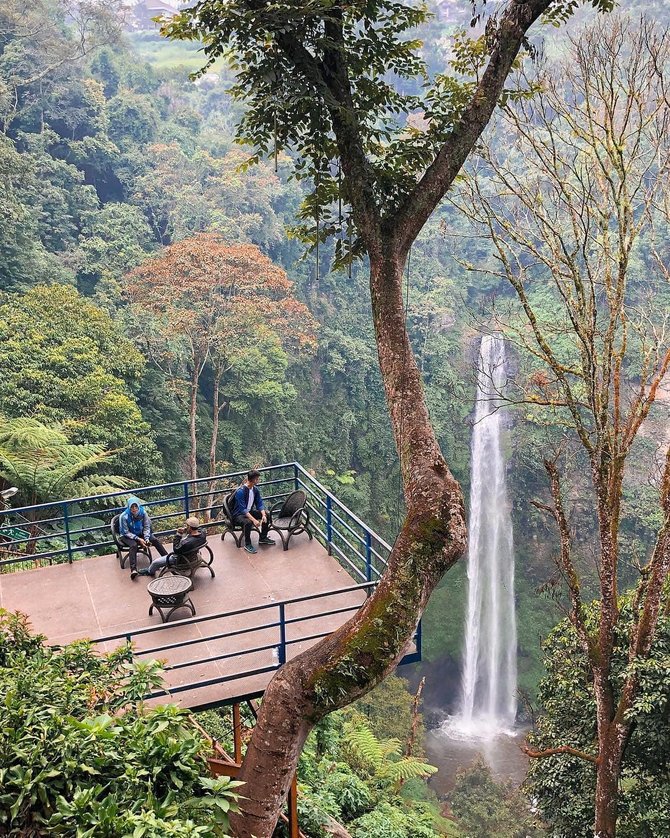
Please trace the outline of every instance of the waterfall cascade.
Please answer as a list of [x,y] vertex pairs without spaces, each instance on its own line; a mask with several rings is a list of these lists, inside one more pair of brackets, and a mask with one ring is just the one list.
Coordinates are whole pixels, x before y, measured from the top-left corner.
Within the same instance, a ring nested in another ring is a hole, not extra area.
[[506,488],[505,465],[501,443],[502,418],[500,397],[506,382],[504,340],[498,335],[486,335],[481,339],[472,447],[469,540],[467,564],[468,598],[460,712],[448,725],[465,735],[488,736],[510,731],[514,724],[516,712],[516,663],[517,647],[514,590],[514,560],[512,523]]

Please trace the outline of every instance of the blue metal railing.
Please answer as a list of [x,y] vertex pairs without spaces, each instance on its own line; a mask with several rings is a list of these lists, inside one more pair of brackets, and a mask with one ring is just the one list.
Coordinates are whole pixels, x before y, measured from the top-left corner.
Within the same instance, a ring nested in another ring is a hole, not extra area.
[[[0,514],[0,573],[55,563],[70,562],[82,557],[109,553],[114,547],[110,529],[111,519],[123,510],[130,494],[138,495],[150,512],[156,536],[171,535],[188,515],[195,512],[213,518],[205,525],[213,529],[222,524],[217,518],[223,495],[239,484],[246,472],[234,472],[216,476],[145,487],[6,510]],[[313,534],[356,580],[371,582],[381,578],[391,547],[297,462],[261,468],[264,478],[263,487],[266,501],[270,503],[283,499],[296,488],[302,488],[307,494]],[[18,519],[26,537],[15,538]]]
[[[135,648],[134,657],[158,657],[167,660],[170,652],[218,641],[229,641],[233,638],[243,636],[247,638],[261,631],[272,631],[276,634],[266,642],[239,650],[214,654],[194,655],[188,659],[166,664],[163,669],[167,673],[234,659],[238,665],[247,657],[269,651],[272,656],[270,662],[247,669],[241,668],[229,674],[168,686],[145,697],[154,698],[198,690],[204,687],[244,680],[256,676],[274,672],[288,660],[291,646],[316,641],[331,634],[331,630],[322,630],[303,635],[289,636],[292,627],[334,616],[354,613],[361,607],[360,602],[291,617],[286,614],[291,607],[327,598],[335,598],[358,593],[368,596],[377,583],[362,584],[224,612],[192,617],[182,620],[99,637],[94,640],[95,644],[106,644],[121,641],[135,644],[138,639],[156,636],[160,641],[160,633],[167,631],[172,638],[176,627],[198,625],[199,635],[185,640],[154,644],[144,649]],[[250,618],[268,612],[272,615],[269,621],[233,630],[207,632],[206,623],[242,617]],[[216,706],[263,694],[261,689],[239,693],[233,688],[232,693],[208,704],[200,703],[197,697],[188,704],[193,707]],[[402,665],[418,661],[421,657],[420,623],[413,639],[415,649],[402,658]]]

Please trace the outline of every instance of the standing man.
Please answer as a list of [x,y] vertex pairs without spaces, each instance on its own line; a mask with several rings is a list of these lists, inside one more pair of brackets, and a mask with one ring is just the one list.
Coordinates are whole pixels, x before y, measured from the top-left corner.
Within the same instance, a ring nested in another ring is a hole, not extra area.
[[128,553],[130,568],[130,576],[133,580],[138,576],[137,563],[137,553],[139,545],[147,549],[151,545],[155,547],[162,556],[167,556],[167,551],[160,541],[152,534],[151,525],[151,520],[140,500],[134,496],[130,496],[126,508],[120,517],[119,527],[121,541],[130,548]]
[[257,486],[260,480],[260,473],[256,470],[250,470],[245,481],[235,492],[235,507],[233,515],[233,523],[243,527],[244,535],[244,549],[249,553],[255,554],[258,550],[251,544],[251,530],[261,524],[259,545],[274,545],[275,541],[267,536],[268,529],[270,522],[259,490]]

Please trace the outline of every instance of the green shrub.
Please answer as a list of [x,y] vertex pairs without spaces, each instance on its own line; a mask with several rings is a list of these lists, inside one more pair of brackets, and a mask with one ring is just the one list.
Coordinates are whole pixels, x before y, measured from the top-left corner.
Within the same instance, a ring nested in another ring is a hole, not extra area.
[[56,650],[43,645],[43,638],[31,636],[24,617],[0,612],[0,833],[10,835],[76,835],[80,838],[121,838],[125,836],[226,836],[229,811],[235,808],[237,782],[209,777],[206,760],[208,746],[182,710],[170,704],[150,710],[141,705],[142,696],[161,681],[158,662],[134,663],[129,646],[105,655],[96,654],[89,643],[81,641]]
[[371,812],[357,819],[349,828],[353,838],[440,838],[432,827],[432,816],[419,810],[407,813],[386,802],[382,802]]

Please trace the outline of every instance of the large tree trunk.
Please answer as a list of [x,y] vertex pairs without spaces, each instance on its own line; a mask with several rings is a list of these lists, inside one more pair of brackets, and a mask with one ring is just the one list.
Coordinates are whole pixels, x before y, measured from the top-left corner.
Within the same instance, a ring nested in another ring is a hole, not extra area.
[[209,462],[209,477],[213,476],[216,472],[216,456],[217,450],[220,413],[219,397],[220,391],[220,380],[215,371],[213,399],[212,402],[213,409],[212,420],[212,429]]
[[614,644],[614,634],[619,614],[617,577],[618,555],[617,538],[618,522],[614,517],[612,500],[608,490],[611,476],[609,469],[597,462],[593,469],[593,480],[597,497],[600,546],[600,580],[601,596],[597,655],[592,662],[597,715],[598,759],[596,770],[595,823],[594,831],[596,838],[615,838],[618,806],[618,788],[625,737],[616,722],[616,703],[615,694],[611,681],[611,667]]
[[[216,458],[221,407],[219,403],[220,385],[220,375],[216,369],[214,371],[214,380],[212,404],[212,429],[209,458],[209,467],[208,476],[213,477],[216,472]],[[211,508],[213,504],[215,495],[214,491],[215,487],[215,481],[210,481],[206,498],[206,502],[203,514],[203,518],[205,522],[209,522],[211,518]]]
[[610,722],[605,728],[599,731],[599,754],[596,769],[595,819],[594,833],[595,838],[616,838],[616,830],[618,813],[619,783],[623,754],[628,737],[628,726]]
[[402,296],[402,275],[404,259],[387,239],[371,255],[371,285],[374,321],[381,369],[395,439],[400,457],[407,516],[391,552],[387,569],[376,590],[347,624],[280,669],[269,685],[239,776],[247,785],[242,789],[241,813],[230,817],[236,838],[271,838],[304,742],[314,724],[329,713],[348,704],[373,688],[397,665],[409,647],[417,623],[434,588],[444,574],[463,554],[467,542],[462,492],[441,454],[427,411],[421,380],[406,332]]
[[194,363],[194,371],[191,377],[189,393],[189,429],[190,441],[189,466],[190,480],[197,480],[197,444],[196,423],[197,403],[198,381],[197,365]]

